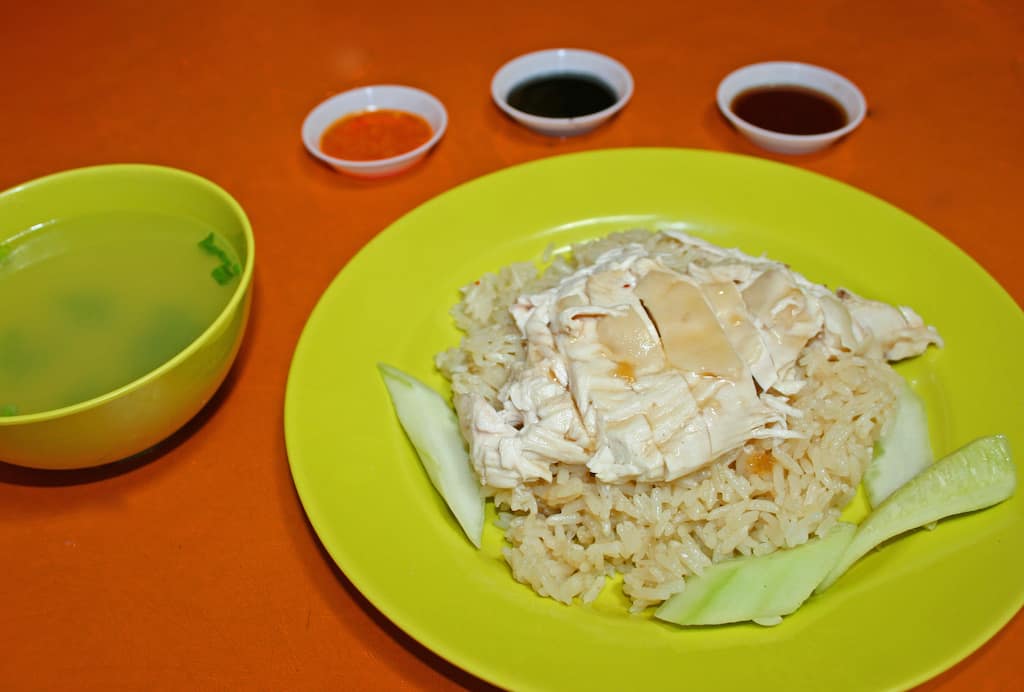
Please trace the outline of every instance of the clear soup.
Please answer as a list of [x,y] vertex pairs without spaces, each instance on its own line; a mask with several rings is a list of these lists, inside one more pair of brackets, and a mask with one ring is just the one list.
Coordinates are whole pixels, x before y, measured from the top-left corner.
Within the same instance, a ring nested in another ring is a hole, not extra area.
[[140,378],[176,355],[202,334],[224,308],[238,284],[241,266],[232,246],[195,220],[137,212],[121,212],[52,221],[0,242],[0,416],[20,415],[56,409],[93,399]]

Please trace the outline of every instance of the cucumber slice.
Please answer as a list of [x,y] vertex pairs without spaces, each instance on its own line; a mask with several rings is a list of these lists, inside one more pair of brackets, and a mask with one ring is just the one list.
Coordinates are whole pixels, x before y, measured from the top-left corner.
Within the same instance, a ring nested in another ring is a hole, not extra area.
[[829,586],[855,562],[875,546],[906,531],[923,526],[948,516],[985,508],[1003,501],[1013,494],[1016,484],[1016,472],[1006,438],[1002,434],[978,439],[933,464],[897,490],[884,502],[869,514],[858,528],[853,540],[816,591],[821,592]]
[[792,613],[807,599],[846,548],[854,536],[856,528],[854,524],[838,523],[825,537],[811,540],[802,545],[761,556],[744,557],[711,565],[701,575],[687,578],[684,590],[667,599],[654,614],[656,618],[682,625],[712,625],[751,620],[766,624],[777,624],[782,616]]
[[405,372],[385,364],[377,364],[402,426],[413,445],[433,485],[440,494],[474,546],[480,548],[484,518],[484,499],[481,494],[480,484],[470,463],[455,414],[444,399],[433,389]]
[[928,421],[923,403],[908,385],[904,385],[898,399],[894,418],[885,436],[880,440],[877,453],[866,470],[863,480],[864,488],[871,506],[875,508],[897,489],[931,464],[933,460],[929,439]]

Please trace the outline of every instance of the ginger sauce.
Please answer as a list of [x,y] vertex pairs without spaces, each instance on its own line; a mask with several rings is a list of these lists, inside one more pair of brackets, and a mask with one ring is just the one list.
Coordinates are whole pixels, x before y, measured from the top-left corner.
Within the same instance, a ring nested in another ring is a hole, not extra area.
[[757,475],[766,475],[770,474],[775,463],[775,459],[771,452],[767,450],[759,450],[752,453],[746,460],[746,467],[748,472]]
[[388,109],[362,111],[342,117],[327,128],[320,139],[320,147],[323,153],[331,157],[352,161],[369,161],[395,157],[413,150],[430,140],[433,131],[429,123],[422,117],[405,111]]

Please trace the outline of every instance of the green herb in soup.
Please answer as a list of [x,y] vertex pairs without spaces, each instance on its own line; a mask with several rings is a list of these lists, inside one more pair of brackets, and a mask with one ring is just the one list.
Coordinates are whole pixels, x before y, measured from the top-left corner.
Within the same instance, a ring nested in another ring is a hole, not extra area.
[[199,246],[208,253],[220,259],[221,263],[211,271],[211,275],[219,284],[223,285],[229,283],[234,277],[239,275],[241,270],[239,263],[224,249],[218,245],[215,235],[212,232],[199,242]]
[[228,243],[195,220],[137,212],[125,212],[54,221],[0,243],[0,416],[20,415],[68,406],[102,395],[145,375],[183,350],[206,329],[228,302],[238,282],[241,264]]

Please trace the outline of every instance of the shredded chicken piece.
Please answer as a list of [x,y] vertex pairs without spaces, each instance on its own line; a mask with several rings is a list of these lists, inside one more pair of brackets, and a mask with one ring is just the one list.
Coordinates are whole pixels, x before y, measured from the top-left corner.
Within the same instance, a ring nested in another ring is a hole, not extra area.
[[552,466],[558,463],[584,465],[605,483],[670,481],[698,470],[754,439],[780,439],[799,436],[787,427],[787,418],[800,413],[788,402],[803,386],[796,363],[809,342],[818,338],[830,351],[860,353],[893,361],[920,354],[931,344],[942,345],[937,333],[910,309],[869,300],[841,288],[836,294],[776,262],[719,247],[676,231],[664,232],[685,247],[701,251],[711,262],[692,262],[685,271],[675,271],[637,244],[614,249],[542,293],[521,296],[509,310],[526,346],[526,360],[499,392],[496,406],[478,395],[470,403],[470,453],[482,482],[494,488],[516,488],[526,483],[552,480]]

